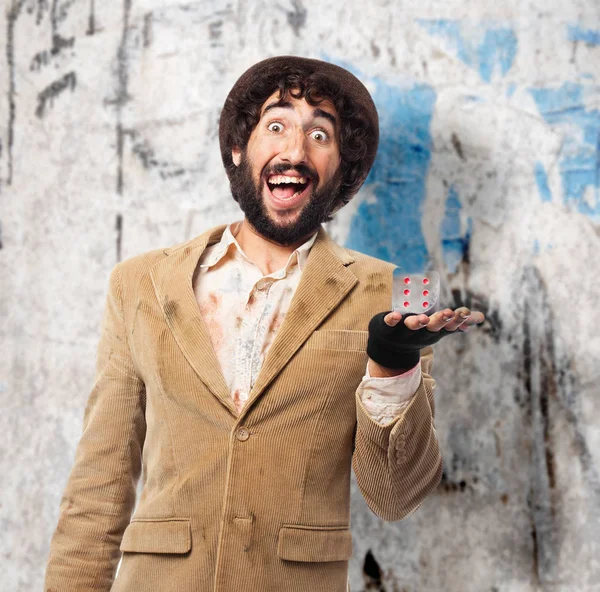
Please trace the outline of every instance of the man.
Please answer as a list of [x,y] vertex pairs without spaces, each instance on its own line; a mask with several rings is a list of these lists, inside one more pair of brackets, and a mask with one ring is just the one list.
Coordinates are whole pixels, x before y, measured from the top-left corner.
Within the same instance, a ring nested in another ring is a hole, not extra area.
[[[119,264],[112,273],[98,356],[98,374],[86,411],[83,434],[61,506],[61,517],[52,543],[46,581],[46,592],[103,590],[117,592],[344,591],[347,585],[347,563],[352,551],[349,524],[350,467],[370,508],[385,520],[399,520],[416,509],[441,478],[441,458],[434,428],[434,382],[429,373],[432,355],[429,343],[483,320],[483,315],[463,308],[404,318],[390,309],[392,265],[336,246],[320,226],[360,188],[373,162],[378,142],[378,116],[366,88],[347,70],[319,61],[286,56],[261,61],[240,77],[227,98],[220,120],[221,152],[234,196],[245,214],[243,221],[213,229],[182,245],[145,254]],[[142,473],[144,486],[133,518],[136,482]],[[122,561],[117,578],[113,577],[122,551]]]

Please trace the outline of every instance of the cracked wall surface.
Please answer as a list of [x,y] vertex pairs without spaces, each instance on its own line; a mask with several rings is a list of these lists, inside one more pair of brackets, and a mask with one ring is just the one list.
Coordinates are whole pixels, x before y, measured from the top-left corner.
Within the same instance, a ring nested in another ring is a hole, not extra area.
[[151,249],[182,242],[215,225],[241,218],[228,188],[218,149],[218,116],[226,94],[239,75],[254,62],[272,55],[293,54],[330,60],[351,70],[368,86],[380,112],[381,134],[379,156],[361,192],[327,226],[333,237],[342,244],[417,271],[430,267],[441,272],[444,304],[464,303],[485,312],[489,320],[479,331],[436,345],[437,428],[445,463],[443,482],[415,513],[400,523],[384,523],[371,513],[353,484],[352,513],[354,555],[349,569],[352,591],[600,591],[600,338],[594,322],[600,279],[600,14],[597,0],[513,2],[409,0],[332,3],[301,0],[243,2],[148,0],[6,0],[0,18],[0,351],[1,448],[0,575],[2,591],[40,591],[50,538],[56,525],[60,500],[80,434],[83,411],[93,380],[95,353],[109,272],[117,261]]

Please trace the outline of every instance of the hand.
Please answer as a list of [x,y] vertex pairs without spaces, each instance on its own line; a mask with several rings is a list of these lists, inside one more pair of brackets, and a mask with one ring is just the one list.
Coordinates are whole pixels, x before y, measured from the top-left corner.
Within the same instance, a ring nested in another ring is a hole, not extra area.
[[[475,311],[471,312],[467,307],[460,307],[453,312],[449,307],[429,316],[422,314],[412,314],[404,316],[398,311],[377,314],[370,320],[367,353],[372,360],[381,366],[392,369],[409,369],[418,363],[421,349],[438,342],[442,338],[457,331],[465,332],[473,325],[482,323],[485,318],[482,312]],[[399,323],[403,317],[404,321]]]
[[[406,316],[404,323],[410,330],[418,330],[426,327],[430,332],[438,332],[443,328],[449,332],[455,332],[457,329],[465,333],[472,325],[484,323],[485,317],[480,311],[471,311],[466,307],[460,307],[453,311],[449,308],[444,309],[429,316],[422,314]],[[392,311],[385,316],[384,320],[386,324],[393,327],[402,319],[402,315],[400,311]]]

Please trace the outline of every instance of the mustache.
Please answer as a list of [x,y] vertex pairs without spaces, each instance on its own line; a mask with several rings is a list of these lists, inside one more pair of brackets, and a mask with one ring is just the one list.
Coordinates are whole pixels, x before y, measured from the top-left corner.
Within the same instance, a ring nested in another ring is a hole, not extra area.
[[264,177],[266,178],[272,174],[284,174],[292,172],[296,172],[302,176],[307,177],[315,183],[318,182],[318,174],[306,165],[302,164],[290,165],[283,163],[278,163],[264,170]]

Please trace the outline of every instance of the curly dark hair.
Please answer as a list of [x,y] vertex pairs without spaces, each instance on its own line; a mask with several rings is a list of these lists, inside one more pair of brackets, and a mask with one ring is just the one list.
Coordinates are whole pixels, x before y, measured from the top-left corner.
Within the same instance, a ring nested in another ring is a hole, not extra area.
[[[378,144],[378,125],[369,119],[363,106],[354,101],[350,92],[342,86],[342,81],[314,68],[295,65],[285,66],[260,77],[256,77],[241,93],[230,94],[223,110],[230,119],[228,136],[222,144],[222,154],[227,174],[231,180],[236,167],[227,151],[235,145],[243,151],[247,146],[251,133],[259,122],[261,109],[266,100],[275,92],[279,91],[279,100],[283,101],[289,96],[298,99],[304,98],[310,105],[315,106],[327,99],[334,105],[340,120],[339,138],[341,162],[341,186],[338,199],[334,205],[334,211],[347,204],[363,183],[372,165],[373,155],[373,143]],[[227,149],[223,150],[224,143]]]

